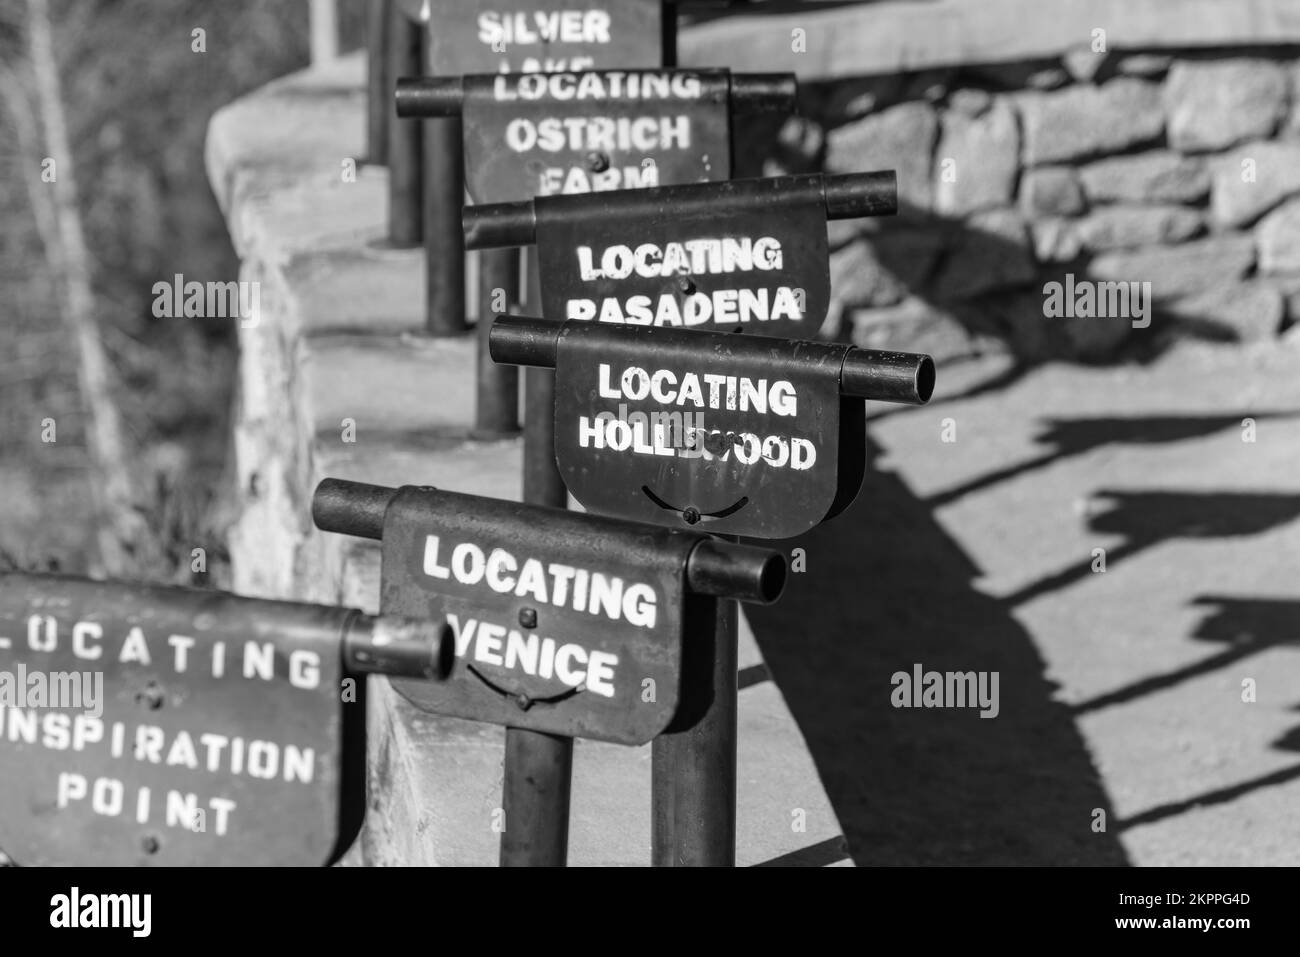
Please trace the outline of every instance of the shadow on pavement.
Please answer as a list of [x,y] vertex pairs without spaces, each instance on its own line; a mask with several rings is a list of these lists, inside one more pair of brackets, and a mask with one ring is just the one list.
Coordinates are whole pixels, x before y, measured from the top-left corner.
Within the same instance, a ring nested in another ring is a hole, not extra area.
[[[1090,521],[1090,529],[1096,533],[1122,535],[1125,541],[1105,551],[1108,571],[1121,561],[1168,540],[1237,537],[1259,534],[1300,518],[1300,495],[1285,493],[1128,491],[1098,490],[1093,498],[1109,501],[1109,507]],[[1090,556],[1078,563],[1044,577],[1000,599],[1009,609],[1074,583],[1093,574]]]
[[[1275,647],[1300,644],[1300,601],[1277,599],[1253,599],[1211,596],[1197,597],[1193,604],[1213,606],[1214,611],[1202,621],[1193,635],[1196,640],[1221,644],[1223,649],[1202,659],[1158,675],[1154,675],[1075,705],[1074,713],[1081,714],[1128,702],[1145,695],[1165,690],[1187,680],[1202,676],[1258,653]],[[1300,751],[1300,739],[1293,747],[1277,746]]]
[[[1111,808],[1067,707],[1052,700],[1054,688],[1028,633],[1011,617],[1009,607],[970,586],[979,570],[895,474],[870,470],[856,503],[837,518],[787,545],[806,549],[807,573],[792,575],[784,597],[773,606],[746,610],[767,662],[803,732],[858,864],[1120,865],[1128,862],[1114,834],[1093,832],[1094,810]],[[897,709],[891,705],[891,676],[919,664],[926,670],[999,672],[999,715],[981,719],[978,709]]]
[[1046,419],[1043,427],[1035,438],[1035,443],[1048,448],[1041,455],[983,475],[964,484],[931,496],[927,501],[933,508],[945,505],[964,496],[1050,465],[1064,458],[1086,454],[1103,447],[1117,445],[1150,445],[1169,444],[1207,437],[1219,431],[1240,427],[1244,418],[1257,421],[1289,417],[1297,413],[1244,412],[1209,416],[1175,416],[1101,417],[1074,419]]
[[[1300,645],[1300,601],[1286,599],[1201,596],[1193,604],[1212,606],[1214,611],[1202,621],[1193,636],[1196,640],[1220,643],[1226,646],[1221,652],[1167,673],[1146,679],[1079,705],[1076,711],[1086,711],[1124,702],[1210,672],[1271,648]],[[1187,799],[1148,809],[1130,818],[1116,821],[1115,825],[1120,831],[1176,816],[1190,810],[1234,801],[1254,791],[1284,784],[1300,778],[1300,764],[1293,764],[1245,781],[1196,795]],[[1300,726],[1287,732],[1271,744],[1276,750],[1300,753]]]

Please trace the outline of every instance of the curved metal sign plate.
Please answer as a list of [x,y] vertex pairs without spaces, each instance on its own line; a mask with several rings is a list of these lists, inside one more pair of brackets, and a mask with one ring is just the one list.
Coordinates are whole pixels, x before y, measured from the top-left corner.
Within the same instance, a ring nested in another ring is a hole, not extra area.
[[730,176],[729,77],[725,71],[646,71],[610,70],[597,72],[466,76],[463,81],[463,125],[466,189],[474,203],[503,202],[550,195],[595,192],[724,179]]
[[848,345],[666,329],[609,326],[569,322],[560,334],[556,363],[555,441],[557,464],[569,490],[589,511],[675,527],[697,526],[701,531],[766,539],[789,538],[808,530],[842,507],[842,495],[855,495],[863,476],[862,402],[841,402],[838,379]]
[[651,191],[603,194],[583,199],[584,215],[549,216],[546,201],[539,201],[537,234],[544,316],[558,320],[573,319],[611,325],[675,327],[724,332],[739,328],[751,334],[784,338],[815,339],[828,311],[830,292],[825,208],[812,203],[788,204],[773,212],[759,203],[728,203],[725,183],[718,183],[717,202],[684,207]]
[[64,866],[181,865],[323,865],[345,850],[355,835],[364,796],[364,727],[364,700],[344,694],[340,647],[342,609],[238,598],[217,592],[93,582],[49,576],[0,575],[0,847],[19,864]]
[[385,613],[445,617],[456,637],[456,662],[447,681],[439,683],[393,680],[394,689],[424,711],[561,735],[632,744],[645,744],[667,727],[677,709],[680,688],[686,560],[702,536],[677,533],[598,517],[428,489],[405,488],[399,491],[384,515],[381,607]]

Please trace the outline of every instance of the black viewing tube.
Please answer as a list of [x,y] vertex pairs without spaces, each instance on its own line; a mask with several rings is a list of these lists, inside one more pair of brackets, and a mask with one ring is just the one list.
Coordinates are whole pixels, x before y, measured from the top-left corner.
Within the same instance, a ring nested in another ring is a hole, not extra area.
[[[786,562],[781,554],[770,549],[705,538],[697,544],[688,557],[685,570],[687,586],[693,593],[760,603],[771,603],[781,594],[786,578]],[[337,479],[325,479],[319,484],[313,497],[313,519],[319,529],[364,538],[382,539],[384,511],[399,489]],[[417,650],[412,657],[420,668],[421,655]],[[634,528],[638,523],[626,523]]]
[[841,395],[871,400],[921,405],[929,401],[935,384],[935,367],[932,357],[922,354],[888,352],[852,348],[845,357],[840,378]]
[[770,549],[739,544],[713,539],[706,539],[698,544],[688,558],[686,572],[688,586],[693,593],[763,604],[774,602],[780,595],[785,585],[787,568],[783,554]]
[[395,95],[396,115],[401,118],[420,118],[458,116],[462,109],[464,94],[462,77],[401,77],[396,80]]
[[797,81],[795,75],[790,73],[731,73],[729,97],[732,114],[789,113],[795,109],[797,97]]
[[345,667],[354,673],[416,678],[443,679],[449,674],[454,660],[454,635],[448,624],[440,619],[421,619],[386,615],[374,616],[362,614],[352,619],[344,629],[342,648]]
[[384,516],[390,502],[396,494],[397,489],[357,482],[328,478],[321,481],[314,492],[312,502],[312,516],[316,527],[324,531],[377,540],[382,540]]
[[556,364],[559,336],[563,326],[559,323],[533,317],[501,314],[494,319],[489,336],[489,351],[492,359],[497,363],[545,368],[554,368]]
[[536,243],[539,202],[551,214],[580,218],[598,209],[608,216],[624,208],[633,213],[643,206],[677,207],[685,215],[712,208],[719,211],[726,207],[769,211],[779,217],[783,205],[821,202],[829,219],[892,215],[897,212],[897,176],[893,170],[831,175],[815,174],[684,184],[628,190],[546,197],[541,199],[465,206],[462,217],[466,248],[473,249],[525,246]]

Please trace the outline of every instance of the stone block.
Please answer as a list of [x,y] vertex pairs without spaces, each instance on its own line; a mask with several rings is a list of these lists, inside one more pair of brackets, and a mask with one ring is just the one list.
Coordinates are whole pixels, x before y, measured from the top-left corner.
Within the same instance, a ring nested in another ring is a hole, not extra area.
[[1242,142],[1271,135],[1284,116],[1288,103],[1288,78],[1283,68],[1273,61],[1248,58],[1219,60],[1180,60],[1171,65],[1165,85],[1164,96],[1168,118],[1168,140],[1172,147],[1183,152],[1202,152],[1220,150]]

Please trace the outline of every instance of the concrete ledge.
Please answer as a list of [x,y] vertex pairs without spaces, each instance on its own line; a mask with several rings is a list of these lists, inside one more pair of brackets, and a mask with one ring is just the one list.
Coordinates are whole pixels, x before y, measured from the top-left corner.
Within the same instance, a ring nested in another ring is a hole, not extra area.
[[793,71],[804,81],[884,74],[966,64],[1055,58],[1068,51],[1088,47],[1094,28],[1105,28],[1108,48],[1125,49],[1300,43],[1300,5],[1290,0],[959,0],[841,5],[820,9],[811,4],[766,4],[767,12],[728,16],[681,31],[678,60],[685,66],[715,66],[722,62],[734,70]]
[[453,339],[354,335],[317,336],[306,340],[298,360],[315,432],[341,434],[343,419],[354,420],[358,436],[377,427],[387,433],[435,433],[447,431],[463,435],[473,420],[476,343],[472,335]]

